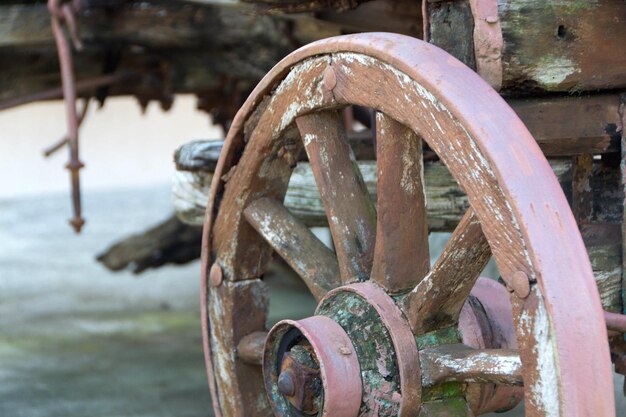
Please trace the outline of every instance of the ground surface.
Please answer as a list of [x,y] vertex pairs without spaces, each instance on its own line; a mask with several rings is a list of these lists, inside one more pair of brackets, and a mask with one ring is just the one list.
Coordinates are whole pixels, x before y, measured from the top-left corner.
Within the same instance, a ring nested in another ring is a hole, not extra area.
[[[198,308],[198,263],[182,267],[169,267],[147,273],[137,278],[127,273],[110,274],[94,262],[94,255],[113,240],[161,220],[169,210],[169,191],[167,186],[129,191],[88,193],[85,198],[87,226],[83,235],[76,238],[65,223],[70,211],[67,195],[0,201],[0,417],[206,417],[211,415],[201,348]],[[301,315],[313,306],[297,287],[285,284],[272,286],[282,307],[273,310],[271,321],[283,315]],[[626,416],[626,404],[621,400],[619,416]]]
[[87,194],[85,201],[88,223],[83,235],[75,238],[66,224],[69,211],[67,196],[0,202],[0,364],[0,416],[15,417],[98,416],[164,416],[197,417],[209,415],[209,401],[202,357],[198,310],[198,264],[182,268],[165,268],[138,278],[126,273],[109,274],[94,261],[94,254],[112,240],[159,220],[167,211],[169,200],[167,187],[132,192]]
[[[88,193],[85,198],[87,225],[82,236],[74,236],[65,222],[69,212],[69,198],[64,194],[50,197],[0,201],[0,417],[204,417],[212,415],[203,360],[199,316],[199,262],[182,267],[167,267],[147,272],[138,277],[128,273],[110,274],[94,261],[94,255],[113,240],[157,222],[167,215],[169,206],[169,186],[128,191]],[[272,289],[281,301],[281,308],[272,309],[270,320],[276,321],[278,316],[298,314],[313,308],[313,304],[300,288],[275,284]]]

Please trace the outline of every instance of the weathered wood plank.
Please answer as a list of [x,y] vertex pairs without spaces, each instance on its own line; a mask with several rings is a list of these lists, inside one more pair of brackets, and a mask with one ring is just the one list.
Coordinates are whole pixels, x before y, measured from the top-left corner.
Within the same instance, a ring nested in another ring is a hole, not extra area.
[[[99,5],[83,7],[76,17],[79,35],[86,47],[93,44],[115,43],[140,45],[163,49],[198,46],[205,42],[213,45],[242,39],[243,35],[260,35],[264,38],[275,35],[274,19],[268,17],[250,16],[235,9],[206,5],[193,4],[177,1],[148,1],[144,2],[132,1],[106,1]],[[0,47],[22,47],[53,44],[54,40],[51,32],[49,12],[45,3],[32,4],[5,4],[0,7]],[[275,39],[281,44],[285,45],[285,40]],[[228,23],[239,25],[228,28]],[[262,33],[262,28],[271,32]],[[261,44],[266,43],[261,39]]]
[[184,264],[199,258],[202,232],[202,227],[198,225],[190,225],[183,222],[173,215],[166,220],[140,233],[129,236],[112,245],[97,256],[97,261],[102,263],[108,270],[117,271],[129,269],[135,274],[139,274],[150,268],[158,268],[167,264]]
[[361,4],[356,9],[340,12],[333,10],[321,11],[315,14],[315,19],[333,23],[352,32],[390,32],[403,34],[421,39],[423,34],[422,25],[422,12],[420,2],[413,0],[373,0]]
[[[108,95],[138,95],[144,100],[157,100],[175,93],[194,93],[203,98],[202,107],[227,124],[250,91],[273,65],[296,48],[312,41],[348,32],[369,31],[387,31],[421,37],[421,9],[411,0],[378,0],[367,3],[357,9],[340,12],[327,7],[321,14],[263,15],[254,12],[254,5],[238,1],[209,0],[192,2],[173,0],[137,1],[99,0],[86,2],[77,17],[79,35],[85,47],[75,58],[77,79],[84,80],[99,76],[111,70],[132,72],[141,76],[139,80],[119,82],[106,90]],[[42,2],[0,4],[0,62],[12,62],[0,70],[0,101],[15,99],[60,86],[60,77],[47,6]],[[93,91],[86,91],[83,96],[93,95]],[[234,106],[227,112],[224,107]]]
[[201,172],[214,172],[223,146],[223,140],[200,140],[188,143],[178,148],[175,152],[174,159],[176,170],[180,171]]
[[585,1],[531,0],[515,1],[499,0],[499,12],[505,45],[503,64],[505,70],[504,89],[514,89],[518,83],[525,82],[533,87],[550,91],[585,91],[610,88],[620,88],[626,86],[626,74],[623,70],[626,66],[626,50],[623,46],[623,41],[626,37],[626,8],[624,2],[611,0]]
[[339,11],[343,11],[352,9],[356,7],[361,3],[367,2],[369,0],[242,0],[245,2],[255,4],[258,11],[265,13],[303,13],[314,12],[331,9]]
[[[458,187],[446,168],[439,162],[425,162],[424,175],[427,203],[429,231],[453,231],[469,206],[465,195]],[[296,166],[290,179],[289,186],[284,202],[289,211],[309,227],[327,226],[326,218],[309,163],[301,162]],[[173,182],[173,201],[178,216],[187,223],[201,225],[203,221],[209,189],[212,177],[212,173],[176,171]],[[358,164],[367,188],[373,200],[377,198],[377,169],[375,161],[359,161]],[[561,182],[567,189],[571,189],[571,162],[567,160],[554,160],[551,165]],[[610,210],[620,196],[609,194],[598,200],[599,204],[604,203],[602,210],[596,212],[596,220],[607,222],[615,216]]]
[[[500,53],[503,73],[502,78],[502,90],[508,94],[531,93],[546,91],[577,92],[626,87],[626,51],[622,43],[626,36],[626,7],[623,2],[612,0],[581,1],[537,0],[498,0],[498,16],[489,16],[491,23],[500,25],[504,44]],[[463,6],[455,3],[467,4],[467,1],[453,2],[439,1],[429,6],[429,35],[430,41],[457,55],[462,61],[471,64],[469,47],[460,48],[468,42],[468,34],[475,24],[470,13],[462,14]],[[451,29],[446,28],[454,21]]]
[[591,218],[593,209],[593,194],[590,183],[593,172],[593,155],[589,154],[582,154],[573,158],[572,189],[572,200],[571,205],[574,216],[578,224],[589,222]]
[[[353,10],[339,12],[330,8],[312,15],[259,16],[249,13],[250,4],[209,0],[192,2],[168,1],[111,1],[89,2],[78,16],[79,32],[86,46],[76,61],[78,79],[100,75],[107,64],[142,73],[151,72],[150,83],[126,83],[110,90],[110,94],[141,94],[157,98],[166,83],[172,92],[206,92],[211,88],[223,87],[224,77],[236,78],[243,90],[250,89],[274,63],[301,44],[347,32],[386,31],[420,37],[421,15],[417,2],[384,0],[368,2]],[[499,11],[505,42],[503,61],[506,91],[580,91],[621,88],[626,85],[624,71],[626,57],[620,42],[626,35],[624,22],[626,9],[621,2],[610,0],[564,2],[535,0],[500,0]],[[0,100],[59,86],[59,76],[47,8],[43,3],[13,4],[0,5],[0,61],[14,63],[2,71],[10,82],[0,82]],[[467,9],[466,1],[441,3],[431,9],[432,41],[471,64],[471,13],[464,13],[466,24],[451,24],[449,13],[441,13],[441,7]],[[153,81],[168,78],[158,73],[167,66],[176,75],[165,83]],[[456,50],[462,46],[468,51],[466,60]],[[248,40],[255,38],[254,47]]]
[[528,99],[508,99],[508,103],[527,126],[546,156],[567,156],[587,153],[594,154],[620,152],[620,143],[619,126],[621,125],[619,108],[620,104],[619,94],[601,94],[599,95],[574,96]]
[[[509,99],[508,103],[527,126],[546,156],[551,157],[572,156],[586,154],[618,153],[620,149],[621,131],[620,94],[601,94],[574,97],[570,96],[528,99]],[[200,170],[211,170],[217,161],[215,157],[219,147],[218,143],[203,144],[203,140],[184,145],[177,153],[175,161],[179,170],[195,171]],[[375,152],[371,135],[368,131],[348,133],[348,138],[357,160],[375,160]]]
[[429,5],[429,30],[428,41],[440,47],[471,68],[475,68],[476,64],[474,51],[473,32],[474,27],[471,10],[468,2],[464,1],[447,1]]
[[604,310],[619,312],[622,307],[622,302],[621,297],[622,291],[622,255],[621,224],[593,223],[595,224],[585,224],[580,226],[582,237],[588,252]]
[[[286,34],[291,30],[289,23],[276,17],[251,15],[232,8],[193,4],[178,1],[140,2],[115,2],[111,8],[85,7],[77,17],[78,31],[85,47],[82,52],[75,54],[77,79],[85,79],[101,75],[104,69],[111,67],[118,71],[132,71],[141,75],[141,79],[117,84],[110,89],[110,95],[130,94],[156,98],[164,94],[191,92],[206,95],[213,89],[220,89],[223,99],[225,88],[235,88],[228,80],[236,80],[236,87],[246,94],[275,63],[296,47]],[[13,63],[2,67],[0,74],[0,100],[6,100],[59,86],[60,80],[54,40],[50,31],[50,17],[45,3],[0,5],[0,61]],[[250,37],[255,39],[254,45],[249,42]]]
[[[425,169],[426,192],[429,228],[432,231],[452,231],[468,207],[467,199],[455,183],[446,169],[441,163],[426,162]],[[328,225],[318,190],[313,179],[311,168],[308,163],[299,163],[292,174],[284,203],[291,213],[309,227],[322,226]],[[212,177],[212,173],[189,172],[177,171],[174,177],[173,184],[173,202],[178,216],[184,221],[190,224],[201,225],[203,221],[209,189]],[[375,161],[360,161],[359,167],[372,199],[377,198],[376,165]],[[569,162],[562,162],[557,169],[564,174],[569,168]]]

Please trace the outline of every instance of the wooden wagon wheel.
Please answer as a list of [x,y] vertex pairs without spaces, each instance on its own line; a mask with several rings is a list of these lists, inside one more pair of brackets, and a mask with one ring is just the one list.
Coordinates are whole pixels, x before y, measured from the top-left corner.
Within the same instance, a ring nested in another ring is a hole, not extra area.
[[[325,416],[469,416],[515,403],[520,393],[509,386],[523,383],[526,416],[615,416],[607,336],[594,277],[575,222],[555,176],[529,132],[498,94],[472,71],[440,49],[415,39],[393,34],[365,34],[328,39],[300,49],[278,64],[261,82],[240,111],[230,131],[214,178],[206,223],[203,253],[203,316],[206,359],[216,416]],[[429,264],[421,143],[422,139],[437,153],[467,195],[471,206],[432,269]],[[281,322],[272,329],[265,343],[268,294],[262,279],[269,257],[275,251],[293,267],[319,302],[316,315],[305,320]],[[336,250],[333,254],[281,205],[297,154],[305,148],[323,201]],[[375,210],[344,137],[337,110],[351,103],[377,110],[378,202]],[[478,284],[474,297],[469,294],[484,266],[492,254],[511,294],[489,281]],[[512,311],[512,322],[507,324],[506,310]],[[264,372],[258,362],[263,354]]]

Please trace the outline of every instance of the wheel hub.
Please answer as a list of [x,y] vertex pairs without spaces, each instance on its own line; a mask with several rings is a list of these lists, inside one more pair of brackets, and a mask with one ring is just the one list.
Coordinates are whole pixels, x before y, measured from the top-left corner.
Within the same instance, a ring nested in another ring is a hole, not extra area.
[[[319,303],[315,316],[298,321],[284,320],[275,325],[270,332],[265,345],[264,360],[264,381],[275,415],[282,417],[293,416],[316,416],[353,417],[358,415],[393,416],[406,417],[418,415],[422,400],[422,379],[417,341],[401,311],[391,297],[377,285],[369,282],[343,286],[330,292]],[[517,347],[510,317],[511,309],[506,289],[495,281],[481,279],[474,290],[475,301],[466,304],[461,315],[457,336],[459,341],[474,349]],[[481,414],[495,410],[502,411],[513,407],[521,400],[522,390],[518,387],[483,384],[469,384],[464,390],[472,409]],[[451,340],[443,343],[457,343]]]
[[352,417],[359,415],[398,416],[408,415],[408,410],[419,410],[421,384],[418,351],[415,340],[406,321],[390,296],[375,284],[361,283],[342,287],[330,292],[320,303],[314,316],[298,321],[285,320],[278,323],[269,333],[264,354],[264,373],[265,385],[276,416],[317,415],[321,416]]

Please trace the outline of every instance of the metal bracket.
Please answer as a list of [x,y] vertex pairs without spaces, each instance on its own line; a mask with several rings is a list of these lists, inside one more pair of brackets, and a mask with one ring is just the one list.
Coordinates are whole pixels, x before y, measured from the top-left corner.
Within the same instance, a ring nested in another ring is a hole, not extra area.
[[498,4],[497,0],[469,0],[470,6],[474,20],[474,46],[476,65],[478,74],[495,89],[499,91],[502,86],[503,74],[502,61],[502,53],[504,46],[502,31],[500,26],[498,12]]

